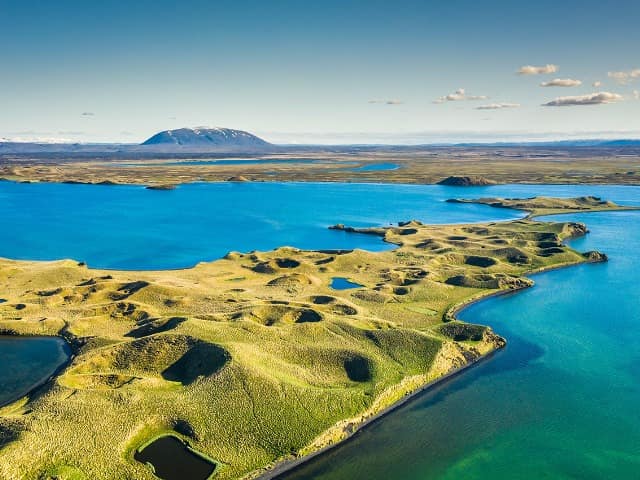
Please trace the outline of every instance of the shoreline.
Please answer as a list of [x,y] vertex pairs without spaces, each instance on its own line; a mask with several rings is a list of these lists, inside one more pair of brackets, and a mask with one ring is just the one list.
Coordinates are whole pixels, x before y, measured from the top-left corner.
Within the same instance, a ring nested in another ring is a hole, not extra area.
[[[395,391],[402,396],[378,411],[367,416],[365,411],[363,415],[344,420],[347,428],[341,428],[341,421],[331,426],[319,435],[335,430],[336,436],[343,435],[341,439],[322,446],[322,442],[317,442],[318,449],[298,457],[288,456],[246,474],[243,479],[274,479],[349,441],[359,432],[421,395],[481,362],[489,359],[506,345],[492,342],[489,346],[491,350],[444,374],[421,385],[419,380],[413,383],[413,390],[400,388]],[[532,286],[532,284],[496,290],[485,288],[478,294],[470,296],[446,308],[442,314],[442,321],[458,320],[457,315],[465,308],[495,296],[511,294]],[[54,335],[61,338],[69,352],[67,359],[50,375],[27,392],[0,406],[2,408],[30,395],[37,395],[39,390],[45,387],[70,364],[74,357],[72,346],[64,336]],[[524,278],[551,270],[597,262],[581,256],[557,265],[536,268],[520,273]],[[591,211],[563,211],[550,213],[546,212],[538,215],[591,213]],[[593,211],[615,211],[637,209],[632,207],[619,208]],[[577,236],[564,238],[565,244],[575,238],[583,236],[586,232],[582,231]],[[41,337],[50,338],[51,335],[17,335],[19,337]],[[524,218],[520,217],[513,220],[505,220],[499,223],[516,222]],[[570,248],[576,255],[581,253]],[[190,270],[194,267],[176,270]],[[536,214],[530,213],[532,219]],[[518,210],[523,213],[528,210]],[[428,375],[422,373],[419,377]],[[496,333],[497,337],[505,340]],[[39,262],[26,260],[26,262]],[[28,398],[27,403],[33,399]],[[471,225],[466,223],[459,225]],[[400,382],[396,387],[403,384]],[[388,240],[382,238],[383,242]]]
[[438,378],[430,381],[412,392],[407,394],[397,401],[360,423],[344,438],[337,442],[324,447],[307,455],[290,460],[286,460],[275,464],[274,468],[266,470],[256,476],[248,475],[242,478],[246,479],[265,480],[275,480],[281,475],[293,470],[302,465],[340,446],[353,439],[354,436],[369,426],[381,420],[386,416],[431,389],[461,374],[472,367],[482,362],[489,360],[504,347],[499,347],[462,366],[457,368]]
[[[74,357],[74,353],[71,344],[62,335],[41,335],[19,334],[9,334],[5,333],[0,335],[0,337],[23,339],[35,338],[52,339],[50,338],[59,339],[62,341],[62,348],[67,355],[67,357],[64,362],[60,365],[48,376],[42,380],[35,383],[25,392],[14,396],[4,402],[0,402],[0,411],[5,408],[17,402],[23,398],[32,396],[42,390],[61,373],[70,365]],[[27,401],[30,402],[31,398]]]
[[[322,455],[331,451],[353,439],[355,435],[416,398],[445,382],[452,379],[478,364],[489,360],[507,346],[508,340],[501,337],[506,342],[504,346],[495,349],[462,366],[455,369],[444,375],[425,384],[356,426],[354,430],[344,438],[335,443],[326,446],[305,456],[276,463],[274,467],[255,476],[250,474],[241,478],[256,480],[277,480],[278,477],[299,467]],[[457,317],[464,309],[493,298],[519,293],[524,290],[534,287],[536,283],[529,285],[507,290],[502,290],[495,292],[487,292],[470,298],[450,307],[444,314],[443,322],[458,321],[467,323]],[[586,259],[579,262],[562,264],[536,269],[526,273],[525,278],[552,271],[586,264],[603,263],[602,261],[590,261]]]
[[[405,177],[394,182],[392,178],[385,181],[376,179],[338,178],[334,179],[300,179],[290,180],[275,178],[268,178],[250,179],[246,181],[231,181],[222,178],[216,179],[178,180],[170,182],[176,188],[189,185],[228,184],[332,184],[338,183],[358,185],[375,185],[408,186],[414,187],[425,186],[466,189],[500,187],[513,185],[524,186],[541,186],[545,185],[556,186],[575,186],[576,184],[565,181],[555,182],[546,181],[537,183],[527,182],[507,182],[488,185],[452,186],[440,185],[437,181],[431,182],[421,182],[407,183]],[[6,182],[18,184],[30,184],[37,185],[41,184],[72,185],[107,187],[139,187],[154,191],[159,189],[147,188],[159,185],[154,182],[114,182],[110,183],[74,180],[63,180],[7,178],[7,176],[0,176],[0,182]],[[586,182],[580,184],[585,186],[640,187],[640,180],[636,183]]]

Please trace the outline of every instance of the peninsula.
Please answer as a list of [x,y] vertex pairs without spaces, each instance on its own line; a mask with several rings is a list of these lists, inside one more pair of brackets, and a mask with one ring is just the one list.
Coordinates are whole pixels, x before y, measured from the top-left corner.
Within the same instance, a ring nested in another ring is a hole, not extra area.
[[580,263],[607,260],[600,252],[579,253],[564,245],[563,239],[587,233],[585,224],[535,221],[533,215],[627,209],[589,196],[573,199],[478,200],[493,206],[528,210],[530,218],[506,222],[431,227],[414,220],[383,228],[355,229],[338,224],[334,228],[380,236],[398,248],[378,253],[363,251],[305,251],[284,247],[269,252],[229,253],[225,258],[184,270],[135,272],[91,269],[72,260],[45,262],[0,260],[0,284],[5,302],[0,304],[0,330],[7,335],[56,335],[65,338],[73,350],[72,360],[59,375],[27,396],[0,409],[0,478],[154,478],[148,466],[136,460],[139,449],[159,437],[173,436],[215,464],[215,478],[252,478],[271,473],[346,439],[359,428],[424,387],[471,364],[505,345],[505,340],[487,327],[460,322],[454,316],[460,306],[479,298],[532,286],[527,273]]

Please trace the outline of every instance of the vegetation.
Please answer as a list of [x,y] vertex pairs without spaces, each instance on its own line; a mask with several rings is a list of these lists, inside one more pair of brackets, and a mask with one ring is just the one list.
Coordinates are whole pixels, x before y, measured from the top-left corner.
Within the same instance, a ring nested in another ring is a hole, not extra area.
[[[562,239],[587,232],[583,224],[538,222],[528,218],[512,222],[432,227],[414,221],[394,227],[365,230],[399,246],[391,252],[319,252],[282,248],[269,252],[231,253],[223,259],[184,270],[147,272],[97,271],[70,260],[43,262],[0,260],[0,290],[6,302],[0,304],[0,330],[24,334],[64,335],[74,348],[74,360],[44,391],[0,409],[0,479],[41,479],[153,478],[150,469],[133,459],[134,451],[154,437],[170,433],[178,436],[218,464],[217,478],[255,477],[267,466],[311,452],[345,438],[364,422],[426,384],[502,346],[505,342],[488,328],[454,321],[455,308],[471,299],[532,284],[522,275],[540,269],[604,259],[596,254],[584,256],[563,245]],[[545,200],[543,212],[618,208],[612,204],[585,205],[583,200]],[[350,290],[332,290],[329,286],[334,276],[348,277],[364,287]],[[516,205],[538,214],[535,198]]]
[[[486,185],[501,183],[570,184],[576,183],[640,185],[640,150],[635,147],[591,147],[569,148],[563,146],[497,147],[493,146],[453,147],[420,146],[412,147],[378,146],[374,147],[305,147],[286,149],[270,155],[249,154],[240,156],[247,159],[266,158],[284,160],[280,162],[233,164],[176,164],[176,160],[223,158],[238,158],[239,152],[226,154],[196,153],[143,155],[139,152],[68,153],[63,155],[31,154],[20,155],[0,154],[0,178],[18,181],[41,181],[97,184],[107,182],[150,185],[157,189],[168,189],[177,184],[201,181],[306,181],[341,182],[349,181],[422,184],[443,183],[449,185]],[[394,163],[398,168],[391,170],[376,170],[376,165]],[[297,160],[314,159],[314,163],[295,162]]]

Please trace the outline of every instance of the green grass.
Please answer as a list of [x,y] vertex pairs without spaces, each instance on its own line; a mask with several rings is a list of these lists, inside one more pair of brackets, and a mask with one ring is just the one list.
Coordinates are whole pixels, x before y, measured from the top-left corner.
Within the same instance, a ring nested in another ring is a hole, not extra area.
[[[375,253],[356,251],[340,255],[283,248],[270,252],[234,255],[186,270],[151,272],[95,271],[70,261],[48,262],[0,261],[0,287],[7,302],[0,304],[0,328],[27,334],[63,334],[75,344],[75,359],[47,390],[34,397],[0,410],[0,479],[154,478],[147,467],[133,460],[133,452],[154,437],[176,432],[196,450],[220,465],[216,478],[238,478],[254,473],[276,461],[309,452],[345,437],[356,425],[434,379],[501,345],[486,327],[450,322],[452,309],[470,299],[528,285],[522,275],[535,270],[586,261],[582,255],[562,245],[562,240],[583,230],[575,225],[524,220],[483,225],[429,226],[413,223],[411,233],[392,228],[376,232],[401,246],[397,250]],[[365,287],[353,291],[328,288],[333,276],[346,276]]]

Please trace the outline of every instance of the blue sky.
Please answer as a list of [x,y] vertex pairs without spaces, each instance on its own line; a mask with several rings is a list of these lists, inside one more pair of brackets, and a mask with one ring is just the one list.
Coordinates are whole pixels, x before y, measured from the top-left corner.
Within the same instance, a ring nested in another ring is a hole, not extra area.
[[[601,1],[378,1],[374,0],[278,1],[70,1],[0,0],[0,137],[15,139],[52,139],[139,142],[159,130],[204,125],[247,129],[275,142],[390,143],[519,138],[640,136],[640,50],[640,4],[637,0]],[[548,73],[525,75],[515,73],[523,66],[539,67]],[[555,80],[575,86],[539,86]]]

